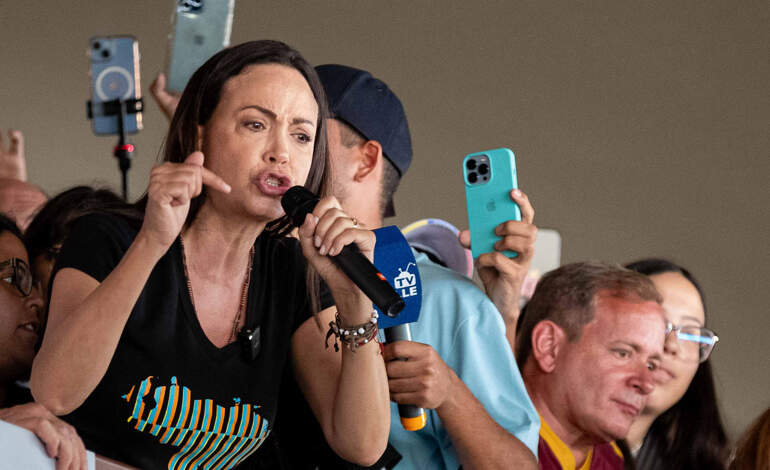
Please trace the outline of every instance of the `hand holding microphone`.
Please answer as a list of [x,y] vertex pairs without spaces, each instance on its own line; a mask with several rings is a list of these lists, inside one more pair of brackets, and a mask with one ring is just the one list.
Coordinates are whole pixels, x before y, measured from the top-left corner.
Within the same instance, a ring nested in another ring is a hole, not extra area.
[[[317,258],[326,257],[348,277],[381,311],[390,316],[395,316],[404,308],[404,301],[360,249],[356,242],[364,244],[365,253],[372,254],[374,247],[375,235],[368,231],[350,230],[353,226],[352,219],[344,214],[335,199],[330,198],[323,201],[302,186],[296,186],[289,189],[282,198],[281,204],[295,226],[302,227],[300,235],[306,239],[311,237],[318,254],[310,253],[306,249],[307,240],[303,242],[303,249],[334,292],[333,276],[329,276],[329,266],[324,266],[324,260]],[[315,208],[320,203],[319,209],[325,209],[317,221],[310,221],[305,225],[308,214],[319,213]],[[337,288],[346,289],[342,284]],[[363,237],[362,232],[366,232],[367,236]]]
[[426,425],[427,419],[424,409],[416,404],[419,398],[408,392],[413,392],[419,388],[414,383],[414,359],[421,356],[412,356],[413,363],[408,365],[397,364],[388,364],[392,361],[407,361],[411,358],[406,355],[416,347],[419,348],[425,346],[435,353],[430,346],[412,342],[411,333],[409,323],[405,323],[385,329],[386,344],[383,351],[386,362],[386,370],[389,380],[389,388],[392,400],[398,404],[399,417],[403,427],[407,430],[412,431],[420,430]]
[[[412,296],[420,289],[403,294],[410,296],[410,308],[398,315],[407,305],[387,280],[353,242],[357,241],[351,228],[355,225],[340,209],[333,198],[323,201],[302,186],[295,186],[287,191],[281,200],[282,206],[294,225],[301,227],[300,236],[304,238],[303,250],[320,271],[317,258],[329,258],[356,285],[369,297],[379,310],[389,316],[380,318],[388,343],[396,342],[398,348],[409,348],[419,343],[412,343],[408,321],[416,321],[419,311],[421,295]],[[427,422],[424,410],[391,396],[397,402],[401,421],[405,429],[415,431],[423,428]],[[383,238],[386,245],[394,245],[399,255],[407,254],[411,261],[404,264],[407,274],[396,266],[401,276],[408,274],[409,266],[414,264],[414,258],[402,234],[394,227],[387,227],[377,231]],[[306,249],[309,242],[307,238],[313,236],[313,245],[318,249],[317,256],[314,249]],[[324,214],[316,221],[310,219],[309,214],[319,214],[322,210]],[[400,257],[391,252],[388,261],[396,261]],[[390,354],[390,360],[399,359],[403,361],[408,359]],[[375,247],[373,242],[371,247],[364,245],[370,255]],[[392,350],[393,344],[388,344],[385,351]],[[412,370],[412,363],[405,368]],[[329,279],[322,273],[328,284]],[[389,371],[391,366],[386,365]]]

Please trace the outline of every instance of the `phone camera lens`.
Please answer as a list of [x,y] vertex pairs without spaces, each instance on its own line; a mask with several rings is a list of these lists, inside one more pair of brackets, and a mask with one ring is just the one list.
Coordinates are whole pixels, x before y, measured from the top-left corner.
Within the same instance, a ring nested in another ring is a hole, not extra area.
[[484,163],[483,163],[478,166],[478,171],[481,175],[485,175],[488,173],[489,169],[488,165]]
[[92,45],[93,49],[96,50],[100,49],[101,47],[101,43],[99,41],[95,41]]
[[101,53],[102,57],[107,58],[110,56],[110,52],[107,50],[103,50]]
[[467,161],[466,164],[467,169],[472,170],[474,170],[476,167],[476,160],[472,159],[471,159]]
[[468,176],[468,181],[471,183],[476,183],[478,179],[478,177],[476,173],[475,172],[473,173],[469,173]]
[[178,10],[185,12],[195,12],[201,10],[203,2],[202,0],[180,0],[178,4]]

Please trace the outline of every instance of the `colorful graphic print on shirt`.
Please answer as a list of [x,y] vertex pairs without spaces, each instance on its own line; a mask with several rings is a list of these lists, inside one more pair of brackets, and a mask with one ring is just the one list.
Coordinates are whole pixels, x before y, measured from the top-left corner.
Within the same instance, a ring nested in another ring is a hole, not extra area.
[[239,398],[234,398],[234,404],[228,408],[215,404],[211,399],[193,399],[190,388],[178,386],[176,377],[172,377],[170,386],[163,385],[153,387],[151,375],[121,397],[131,405],[131,415],[127,418],[128,423],[134,422],[134,430],[156,436],[161,444],[181,447],[168,461],[168,470],[202,469],[225,470],[234,467],[254,452],[269,434],[268,421],[256,413],[259,407],[248,404],[241,404]]

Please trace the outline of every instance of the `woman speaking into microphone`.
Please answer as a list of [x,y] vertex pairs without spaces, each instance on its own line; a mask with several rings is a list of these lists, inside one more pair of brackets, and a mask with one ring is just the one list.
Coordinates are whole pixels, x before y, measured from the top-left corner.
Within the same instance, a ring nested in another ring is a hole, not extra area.
[[[352,242],[371,260],[375,239],[371,232],[360,229],[327,192],[326,106],[324,92],[313,68],[296,51],[277,41],[254,41],[223,50],[204,64],[190,79],[172,119],[164,150],[164,163],[153,168],[146,196],[138,204],[137,221],[111,214],[91,214],[77,221],[55,267],[48,322],[43,344],[32,369],[31,388],[36,399],[75,426],[90,450],[142,468],[231,468],[247,459],[267,437],[273,421],[282,370],[291,359],[297,379],[332,448],[343,458],[368,466],[376,461],[386,446],[389,427],[389,396],[384,364],[376,341],[376,319],[371,302],[328,258]],[[283,193],[297,183],[323,197],[299,230],[299,240],[286,235],[291,228],[279,201]],[[334,323],[333,332],[357,332],[340,337],[342,353],[324,347],[326,331],[318,327]],[[329,289],[319,289],[319,274]]]

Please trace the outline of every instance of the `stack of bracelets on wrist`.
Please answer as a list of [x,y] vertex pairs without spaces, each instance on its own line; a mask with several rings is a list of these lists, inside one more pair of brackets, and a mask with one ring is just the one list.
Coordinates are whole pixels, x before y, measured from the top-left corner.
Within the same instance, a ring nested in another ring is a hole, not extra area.
[[326,336],[325,345],[328,349],[328,341],[329,337],[334,336],[334,346],[335,352],[339,351],[339,347],[337,343],[337,339],[351,351],[355,352],[357,348],[376,339],[378,330],[377,323],[378,316],[377,312],[373,310],[370,319],[364,324],[347,327],[342,326],[342,321],[338,312],[335,316],[335,321],[329,323],[329,329]]

